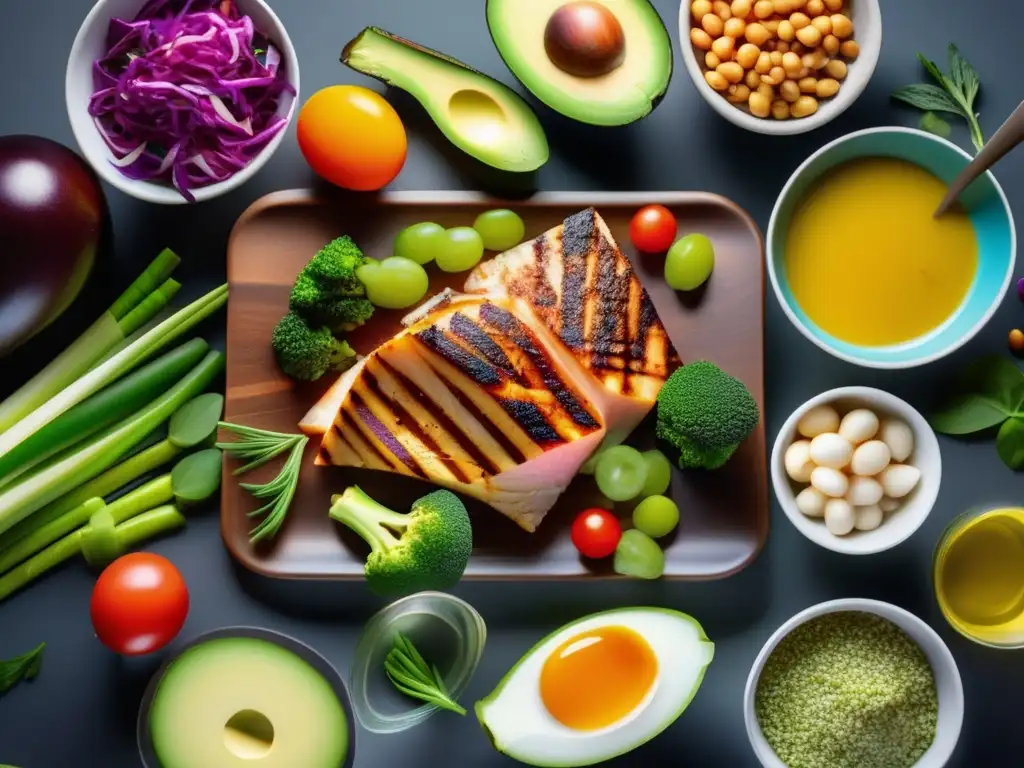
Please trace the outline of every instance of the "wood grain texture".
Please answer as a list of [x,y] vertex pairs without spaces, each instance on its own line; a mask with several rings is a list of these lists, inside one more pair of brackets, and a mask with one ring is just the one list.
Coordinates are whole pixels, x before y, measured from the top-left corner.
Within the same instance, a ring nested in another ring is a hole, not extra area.
[[[762,408],[764,404],[764,278],[762,238],[751,218],[727,199],[702,193],[544,193],[522,202],[499,202],[471,192],[395,192],[376,196],[318,196],[306,191],[276,192],[256,202],[237,222],[228,246],[228,275],[231,293],[228,310],[227,421],[293,433],[299,420],[334,380],[333,375],[313,384],[295,384],[278,370],[268,341],[273,327],[286,311],[291,285],[298,271],[327,241],[348,233],[370,257],[387,257],[398,230],[418,221],[434,221],[446,227],[471,224],[478,213],[493,207],[511,207],[523,215],[531,239],[583,208],[594,206],[607,222],[622,249],[632,261],[684,363],[707,358],[744,381]],[[362,542],[327,517],[331,496],[356,483],[382,503],[403,511],[432,486],[417,479],[367,469],[313,466],[316,442],[311,441],[290,517],[274,542],[252,549],[247,538],[254,523],[245,513],[259,505],[238,486],[227,465],[222,493],[222,533],[228,549],[244,566],[264,575],[285,578],[361,578],[366,549]],[[725,577],[750,563],[763,544],[768,526],[766,448],[763,422],[724,468],[715,472],[674,472],[671,493],[681,509],[681,527],[665,541],[667,578],[706,579]],[[576,512],[602,502],[591,477],[580,477],[569,488],[535,534],[526,533],[505,517],[476,500],[465,499],[473,521],[475,550],[465,578],[522,580],[613,577],[609,561],[593,564],[581,561],[568,536]],[[714,243],[717,267],[707,285],[690,295],[676,294],[662,279],[663,256],[634,254],[628,236],[628,222],[639,206],[654,202],[666,205],[677,216],[680,234],[703,231]],[[349,341],[363,354],[398,331],[404,311],[378,311],[368,325],[348,335]],[[444,287],[462,288],[466,274],[446,275],[430,267],[431,295]],[[653,447],[653,414],[627,441],[641,449]],[[247,477],[262,480],[277,472],[278,462]],[[619,503],[615,511],[626,522],[632,507]]]

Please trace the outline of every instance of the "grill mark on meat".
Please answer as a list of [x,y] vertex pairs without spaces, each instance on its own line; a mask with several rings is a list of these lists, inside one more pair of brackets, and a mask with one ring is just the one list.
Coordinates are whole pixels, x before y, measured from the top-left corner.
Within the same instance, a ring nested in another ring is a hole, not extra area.
[[593,354],[601,356],[619,356],[624,354],[628,347],[626,343],[628,310],[633,277],[628,274],[619,277],[618,272],[618,254],[605,237],[599,235],[597,242],[596,286],[594,290],[597,305],[593,325],[589,337]]
[[[362,442],[374,455],[382,465],[389,468],[393,467],[391,460],[381,452],[373,441],[363,438]],[[352,415],[344,409],[339,412],[339,418],[346,429],[354,431],[358,434],[360,430]],[[354,453],[359,457],[360,453],[356,447],[354,441],[345,440],[344,433],[336,421],[331,427],[337,432],[339,437],[352,447]]]
[[452,317],[450,323],[450,329],[453,334],[465,342],[479,353],[492,365],[520,384],[525,384],[521,376],[500,346],[475,322],[466,315],[457,311]]
[[[419,403],[442,428],[449,433],[452,437],[484,472],[492,475],[501,472],[500,466],[479,447],[465,431],[428,395],[402,373],[378,356],[377,362],[397,381],[399,385],[417,399]],[[488,432],[502,447],[508,449],[498,438],[499,430],[487,419],[478,414],[474,414],[484,430]],[[458,393],[445,383],[445,387],[458,398]],[[509,454],[516,458],[515,452]]]
[[550,253],[547,238],[541,236],[533,241],[533,281],[534,293],[531,298],[536,306],[548,309],[556,307],[558,299],[555,290],[548,280],[547,271],[549,265]]
[[496,397],[497,401],[510,417],[516,421],[533,441],[545,450],[564,444],[566,441],[557,433],[537,406],[532,402]]
[[585,341],[584,317],[586,296],[587,263],[595,232],[594,210],[591,208],[566,218],[563,223],[562,234],[563,274],[561,298],[561,320],[560,337],[571,349],[578,350],[583,348]]
[[350,394],[352,404],[357,414],[363,423],[382,444],[404,465],[414,474],[426,479],[428,475],[419,465],[414,458],[401,444],[390,430],[381,422],[376,417],[362,399],[358,392],[353,390]]
[[369,389],[390,408],[399,426],[407,430],[417,439],[426,446],[429,451],[440,459],[441,463],[446,467],[459,482],[468,483],[469,479],[457,462],[444,452],[434,438],[420,426],[417,420],[401,403],[400,399],[391,397],[382,389],[378,380],[367,365],[363,372],[363,379]]
[[503,377],[490,363],[471,354],[450,339],[437,326],[431,326],[416,333],[416,338],[463,372],[479,385],[486,387],[492,387],[501,383]]
[[593,416],[568,388],[559,375],[547,354],[536,341],[534,335],[511,313],[487,301],[479,309],[481,319],[501,332],[521,349],[539,373],[544,384],[568,414],[575,424],[589,430],[597,429],[600,425]]

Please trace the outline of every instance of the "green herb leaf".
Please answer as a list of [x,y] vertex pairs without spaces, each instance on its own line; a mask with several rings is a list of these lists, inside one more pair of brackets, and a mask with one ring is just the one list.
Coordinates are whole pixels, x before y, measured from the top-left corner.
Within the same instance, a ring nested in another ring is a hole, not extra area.
[[950,76],[955,86],[962,94],[968,108],[973,109],[974,102],[980,88],[980,79],[973,67],[962,55],[955,44],[950,42],[948,52]]
[[923,110],[939,111],[951,113],[964,117],[964,110],[940,87],[928,84],[918,84],[903,87],[892,93],[891,97],[909,104]]
[[1024,420],[1014,417],[1005,421],[999,431],[997,437],[996,447],[1000,457],[1011,470],[1018,470],[1024,467]]
[[923,114],[919,123],[919,127],[923,130],[943,138],[947,138],[950,136],[952,129],[948,123],[933,112],[929,111]]
[[1007,418],[1024,415],[1024,373],[1012,362],[1004,357],[990,356],[978,360],[969,365],[960,376],[954,396],[928,420],[936,431],[944,434],[961,435],[976,433],[1002,424]]
[[1000,425],[1011,415],[999,405],[999,403],[978,394],[957,395],[946,403],[943,408],[930,416],[929,423],[936,432],[949,435],[966,435],[976,433]]
[[34,679],[39,672],[42,660],[42,655],[46,645],[45,641],[28,653],[0,663],[0,695],[4,694],[21,681]]
[[430,705],[464,715],[467,711],[451,698],[436,666],[429,665],[408,638],[399,633],[393,639],[393,647],[386,656],[384,664],[386,674],[397,690],[409,697],[423,701]]
[[223,411],[224,401],[223,395],[216,393],[207,393],[194,398],[173,414],[168,426],[168,434],[171,442],[181,448],[191,448],[207,442],[215,431]]
[[179,504],[198,504],[210,498],[220,488],[222,473],[222,452],[216,448],[210,448],[192,454],[182,459],[171,471],[171,485],[174,496]]
[[917,57],[932,78],[947,92],[953,89],[953,84],[941,71],[936,64],[920,53],[917,53]]

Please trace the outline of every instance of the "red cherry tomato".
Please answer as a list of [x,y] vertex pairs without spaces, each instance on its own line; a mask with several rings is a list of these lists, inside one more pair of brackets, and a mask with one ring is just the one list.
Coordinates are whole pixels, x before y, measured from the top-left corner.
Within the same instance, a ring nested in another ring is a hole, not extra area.
[[184,624],[189,608],[189,595],[184,579],[172,563],[159,555],[148,553],[134,553],[119,557],[102,572],[93,590],[90,609],[93,626],[98,637],[107,647],[119,654],[130,656],[152,653],[168,644],[179,632]]
[[591,558],[602,558],[610,556],[614,553],[622,535],[621,527],[614,515],[604,509],[594,508],[582,511],[575,519],[571,532],[571,539],[574,545],[583,556]]
[[642,252],[649,253],[659,253],[667,251],[676,239],[677,229],[677,223],[673,214],[665,207],[661,205],[649,205],[639,210],[632,219],[630,225],[630,238],[637,249]]

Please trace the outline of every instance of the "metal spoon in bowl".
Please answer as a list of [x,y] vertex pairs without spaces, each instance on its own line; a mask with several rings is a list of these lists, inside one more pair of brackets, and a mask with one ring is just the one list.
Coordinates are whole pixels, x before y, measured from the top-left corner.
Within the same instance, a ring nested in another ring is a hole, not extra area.
[[1023,101],[984,146],[975,159],[966,166],[950,185],[948,192],[934,214],[934,218],[938,218],[947,212],[967,186],[991,167],[1024,139],[1024,103]]

